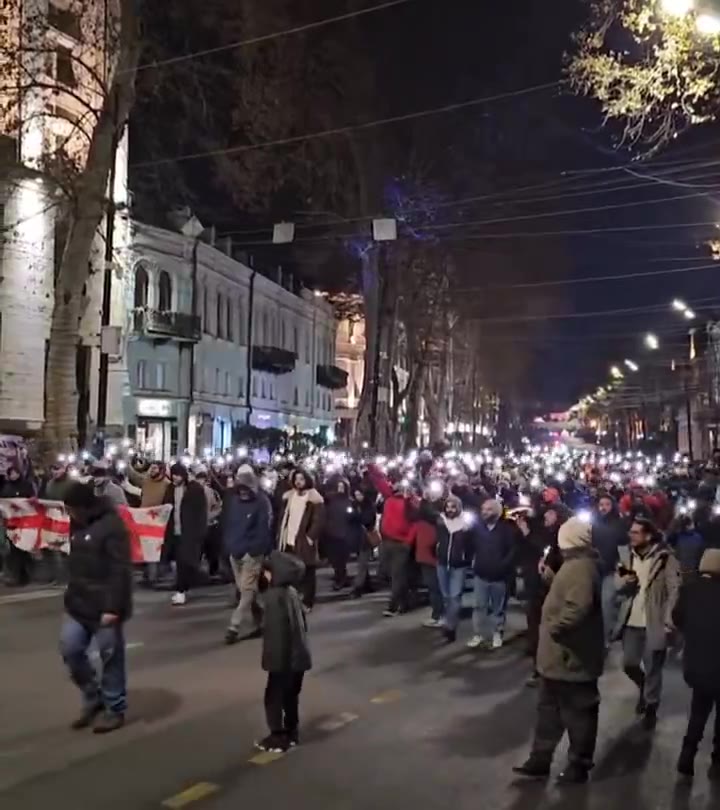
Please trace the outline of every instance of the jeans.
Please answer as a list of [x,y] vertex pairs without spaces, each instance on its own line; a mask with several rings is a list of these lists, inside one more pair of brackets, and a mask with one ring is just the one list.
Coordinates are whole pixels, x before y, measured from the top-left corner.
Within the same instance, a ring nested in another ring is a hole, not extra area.
[[464,589],[466,568],[450,568],[443,566],[437,566],[437,577],[444,604],[444,623],[449,630],[455,631],[459,623],[461,610],[462,597]]
[[502,634],[505,626],[507,585],[505,581],[489,582],[475,575],[474,584],[474,596],[473,627],[475,635],[482,636],[489,620],[491,634]]
[[397,540],[385,539],[383,543],[385,554],[389,564],[391,580],[391,596],[388,608],[394,611],[406,611],[408,606],[408,571],[411,547]]
[[606,643],[610,643],[618,617],[618,599],[614,572],[603,577],[601,589],[601,597],[604,628]]
[[439,620],[443,615],[443,606],[444,608],[443,598],[440,589],[438,579],[437,569],[434,565],[422,564],[421,567],[423,582],[428,591],[431,609],[431,615],[432,619]]
[[[83,694],[84,701],[87,707],[102,704],[107,711],[117,714],[125,714],[127,707],[127,686],[125,652],[125,643],[122,622],[104,627],[92,627],[84,625],[67,615],[63,622],[60,638],[60,652],[73,681]],[[100,657],[100,679],[87,654],[88,648],[94,638]]]
[[231,558],[230,561],[237,589],[239,593],[239,601],[231,617],[230,628],[236,632],[251,635],[259,629],[260,625],[259,616],[261,612],[257,604],[256,597],[258,592],[259,580],[262,569],[262,556],[256,557],[245,554],[241,560]]
[[720,762],[720,685],[715,693],[709,693],[693,688],[691,708],[686,735],[683,746],[695,754],[703,738],[707,723],[714,706],[715,712],[713,746],[713,761]]
[[369,543],[363,542],[358,553],[357,570],[353,588],[356,593],[363,593],[372,587],[370,572],[370,565],[373,555],[373,551]]
[[651,651],[646,649],[646,628],[625,627],[623,634],[623,657],[624,671],[628,676],[639,688],[642,696],[647,704],[656,706],[660,702],[662,689],[663,672],[666,656],[665,650]]
[[299,698],[303,684],[304,672],[269,672],[264,697],[267,724],[271,733],[280,734],[289,732],[293,733],[297,732],[299,724]]
[[592,768],[597,736],[600,698],[596,681],[578,683],[543,679],[541,683],[538,706],[537,720],[531,758],[539,763],[550,765],[554,752],[566,731],[569,738],[569,761],[588,769]]

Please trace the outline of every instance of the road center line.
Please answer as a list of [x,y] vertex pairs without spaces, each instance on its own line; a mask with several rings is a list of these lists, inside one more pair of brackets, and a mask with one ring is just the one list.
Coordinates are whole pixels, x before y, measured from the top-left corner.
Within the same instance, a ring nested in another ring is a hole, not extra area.
[[180,810],[192,803],[208,797],[218,792],[220,789],[218,785],[212,783],[200,782],[192,786],[170,798],[163,801],[160,806],[174,810]]
[[370,700],[370,703],[375,704],[384,704],[394,702],[402,698],[404,693],[399,690],[388,690],[388,691],[378,694]]

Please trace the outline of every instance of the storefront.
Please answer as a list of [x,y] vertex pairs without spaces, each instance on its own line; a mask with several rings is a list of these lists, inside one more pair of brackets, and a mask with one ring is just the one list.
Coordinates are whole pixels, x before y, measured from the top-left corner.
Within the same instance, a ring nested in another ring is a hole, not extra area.
[[178,401],[163,399],[137,399],[136,420],[133,439],[138,450],[150,457],[160,460],[168,460],[178,455]]

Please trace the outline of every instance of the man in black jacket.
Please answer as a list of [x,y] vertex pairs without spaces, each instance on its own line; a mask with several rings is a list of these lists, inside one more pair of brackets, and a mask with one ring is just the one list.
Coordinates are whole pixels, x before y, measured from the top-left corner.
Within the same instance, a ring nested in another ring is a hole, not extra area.
[[[124,627],[132,612],[132,569],[129,537],[124,523],[112,503],[96,496],[91,485],[76,483],[68,491],[65,501],[73,529],[70,542],[69,579],[64,601],[66,614],[61,633],[60,651],[73,681],[83,694],[84,708],[71,727],[77,730],[87,728],[101,712],[102,716],[94,725],[95,733],[110,733],[123,725],[127,706]],[[88,657],[87,649],[94,638],[99,652],[101,665],[100,680]]]
[[600,557],[602,581],[602,603],[606,642],[610,639],[617,620],[618,602],[615,574],[620,557],[619,547],[628,545],[628,525],[620,515],[616,502],[610,495],[604,494],[598,500],[597,511],[592,520],[592,542]]

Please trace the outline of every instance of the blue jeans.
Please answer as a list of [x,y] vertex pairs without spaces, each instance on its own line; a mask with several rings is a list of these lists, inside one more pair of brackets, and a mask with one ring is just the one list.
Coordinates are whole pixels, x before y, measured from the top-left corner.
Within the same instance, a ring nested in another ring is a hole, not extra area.
[[618,620],[618,599],[614,573],[604,575],[602,582],[601,597],[604,628],[606,642],[608,644],[614,632],[615,626]]
[[[118,714],[124,714],[127,708],[127,687],[125,657],[125,643],[122,623],[100,628],[85,626],[67,615],[63,622],[60,638],[60,652],[73,681],[83,694],[85,705],[89,707],[102,704],[107,711]],[[101,665],[100,679],[88,656],[88,649],[94,637],[99,654]]]
[[438,565],[437,570],[438,582],[444,603],[444,623],[449,630],[456,630],[459,623],[462,597],[465,580],[465,568],[450,568]]
[[489,618],[490,630],[492,634],[502,634],[505,626],[506,607],[507,585],[505,581],[490,582],[475,576],[474,583],[474,595],[473,628],[476,635],[483,636]]

